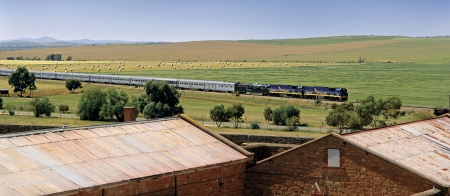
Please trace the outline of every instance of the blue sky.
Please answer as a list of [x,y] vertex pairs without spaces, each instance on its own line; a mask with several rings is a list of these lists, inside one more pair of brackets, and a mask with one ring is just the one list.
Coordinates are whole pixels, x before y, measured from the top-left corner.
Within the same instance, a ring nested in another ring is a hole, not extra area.
[[224,40],[297,38],[349,35],[388,35],[423,36],[450,35],[450,1],[446,0],[423,1],[411,0],[361,0],[355,1],[319,0],[229,0],[225,1],[207,0],[75,0],[0,0],[0,40],[23,38],[35,38],[47,36],[63,40],[85,39],[106,40],[153,41],[173,41]]

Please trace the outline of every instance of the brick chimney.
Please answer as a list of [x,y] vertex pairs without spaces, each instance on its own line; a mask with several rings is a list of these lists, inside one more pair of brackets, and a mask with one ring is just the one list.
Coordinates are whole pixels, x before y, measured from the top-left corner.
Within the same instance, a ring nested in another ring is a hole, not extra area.
[[124,107],[124,122],[136,121],[136,108],[134,107]]

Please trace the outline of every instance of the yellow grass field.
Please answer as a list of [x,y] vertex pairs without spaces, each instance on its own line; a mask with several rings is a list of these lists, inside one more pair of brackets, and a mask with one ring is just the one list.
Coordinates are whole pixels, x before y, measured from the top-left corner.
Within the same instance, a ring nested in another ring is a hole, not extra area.
[[352,42],[335,42],[329,43],[321,40],[318,37],[317,44],[307,45],[277,45],[276,41],[272,44],[250,43],[242,41],[205,41],[156,44],[114,45],[80,46],[36,49],[9,51],[4,51],[0,52],[0,59],[5,59],[8,57],[16,57],[20,56],[29,58],[38,57],[43,60],[49,54],[55,53],[62,54],[63,60],[72,55],[74,61],[125,61],[129,62],[154,61],[209,61],[264,61],[301,62],[338,62],[357,61],[359,56],[366,58],[367,62],[421,62],[450,63],[450,39],[446,38],[435,38],[431,39],[421,38],[415,38],[393,37],[379,40],[365,39]]

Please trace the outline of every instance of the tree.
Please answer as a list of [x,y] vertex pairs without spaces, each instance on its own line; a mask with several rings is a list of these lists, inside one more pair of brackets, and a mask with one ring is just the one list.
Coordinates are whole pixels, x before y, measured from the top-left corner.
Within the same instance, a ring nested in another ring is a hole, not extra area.
[[137,99],[138,111],[144,114],[145,118],[150,119],[154,118],[167,117],[182,113],[184,112],[183,107],[179,103],[179,99],[180,95],[174,86],[169,85],[166,81],[161,82],[159,81],[148,81],[144,86],[145,92],[141,93]]
[[108,119],[112,120],[114,116],[119,122],[123,122],[124,120],[124,108],[128,102],[129,99],[127,94],[126,93],[122,91],[118,92],[114,89],[108,89],[106,92],[105,101],[101,107],[100,113],[99,114],[101,119]]
[[223,104],[219,105],[214,106],[214,108],[210,110],[210,118],[215,122],[218,127],[220,127],[222,122],[228,122],[231,117],[231,115],[230,111],[226,110]]
[[238,127],[240,122],[242,122],[242,117],[245,112],[245,110],[241,103],[237,104],[234,104],[231,106],[227,108],[227,112],[229,112],[230,116],[234,121],[234,127],[236,128]]
[[73,93],[73,91],[79,88],[81,89],[83,88],[81,82],[77,79],[68,79],[65,84],[67,89]]
[[271,120],[272,122],[273,112],[270,107],[266,107],[264,110],[264,115],[265,119],[267,122],[268,125]]
[[30,73],[29,83],[29,87],[28,87],[30,91],[30,97],[32,97],[32,92],[33,90],[37,90],[37,88],[35,84],[36,77],[35,77],[34,73]]
[[67,59],[67,61],[71,61],[72,60],[72,56],[68,56]]
[[297,108],[291,105],[287,105],[289,106],[281,106],[281,107],[274,110],[273,113],[273,120],[274,124],[279,125],[277,124],[286,125],[286,120],[292,117],[298,117],[300,120],[300,110]]
[[[397,119],[401,116],[404,116],[405,113],[400,111],[402,104],[401,100],[396,97],[391,97],[386,100],[381,99],[376,99],[371,95],[362,100],[360,105],[359,105],[354,109],[358,115],[360,119],[361,125],[364,126],[370,125],[375,128],[375,127],[386,126],[388,120],[393,119]],[[395,122],[391,123],[395,125]]]
[[52,105],[47,97],[44,97],[40,98],[36,98],[31,101],[30,104],[32,107],[33,112],[35,116],[35,117],[39,117],[42,115],[46,115],[44,116],[50,117],[52,112],[54,112],[55,106]]
[[34,83],[36,78],[32,72],[31,75],[25,67],[20,67],[9,76],[8,83],[14,88],[13,92],[20,92],[20,96],[22,96],[22,92],[23,94],[27,88],[33,89],[37,88],[36,87]]
[[100,115],[99,115],[102,106],[105,101],[105,99],[106,93],[102,92],[100,88],[91,88],[84,92],[79,102],[77,114],[78,114],[81,120],[100,120]]
[[69,106],[67,105],[61,104],[63,105],[59,105],[59,111],[64,113],[68,111],[69,111]]
[[365,62],[366,58],[363,59],[361,56],[359,56],[358,61],[358,63],[363,64]]
[[331,105],[332,111],[331,110],[325,120],[327,124],[327,125],[332,126],[338,128],[340,132],[339,131],[340,135],[344,129],[359,129],[363,128],[358,117],[354,110],[354,106],[351,102],[346,102],[339,105],[335,104],[335,103]]

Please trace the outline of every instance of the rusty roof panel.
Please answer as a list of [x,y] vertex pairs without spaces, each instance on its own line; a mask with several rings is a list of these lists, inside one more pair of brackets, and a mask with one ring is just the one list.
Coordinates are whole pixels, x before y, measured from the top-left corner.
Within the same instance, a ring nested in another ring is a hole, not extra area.
[[43,178],[50,183],[54,184],[54,185],[63,190],[66,191],[72,190],[80,188],[81,187],[77,185],[66,178],[62,176],[56,172],[51,168],[47,168],[43,169],[35,170],[33,171],[35,172]]
[[51,142],[52,141],[48,139],[41,134],[37,134],[33,135],[23,136],[26,138],[34,144],[39,144]]
[[173,123],[173,121],[160,121],[159,124],[160,124],[168,129],[173,129],[178,127],[177,124]]
[[92,138],[101,137],[94,132],[95,131],[88,130],[73,130],[84,138]]
[[159,161],[165,165],[171,168],[173,172],[174,171],[179,171],[184,170],[189,168],[185,166],[175,160],[170,157],[166,156],[164,153],[157,151],[156,152],[148,153],[147,154],[153,158]]
[[[94,160],[86,162],[94,168],[100,173],[100,172],[112,179],[113,182],[119,182],[124,180],[129,179],[127,175],[113,166],[102,160],[98,159],[100,160]],[[98,174],[99,177],[102,174]],[[96,171],[94,170],[94,172],[98,172]]]
[[58,142],[68,140],[59,134],[60,133],[55,132],[57,133],[48,132],[50,133],[42,134],[42,136],[43,136],[50,140],[52,142]]
[[111,127],[105,127],[105,129],[112,133],[116,136],[119,135],[127,134],[130,133],[125,130],[119,127],[113,126],[109,126]]
[[239,160],[247,160],[246,156],[187,122],[178,118],[171,118],[167,120],[148,121],[98,127],[88,127],[74,130],[66,129],[61,132],[45,132],[34,135],[15,136],[7,138],[0,138],[0,195],[39,195],[60,193],[83,188],[90,188],[112,183],[126,181],[132,179],[182,171],[189,169],[201,168],[227,162]]
[[104,128],[94,128],[89,130],[100,136],[101,137],[110,136],[114,136],[114,134]]
[[0,149],[11,148],[13,148],[17,146],[15,145],[6,138],[0,138]]
[[116,157],[118,158],[114,158],[104,159],[104,161],[114,167],[115,167],[115,169],[119,170],[123,173],[127,175],[130,179],[142,177],[145,175],[139,171],[132,166],[127,163],[126,159],[123,158],[125,157]]
[[82,136],[73,131],[66,131],[62,132],[59,132],[59,134],[68,140],[74,140],[83,138]]
[[136,133],[143,132],[134,126],[132,125],[121,125],[123,126],[119,126],[115,127],[123,130],[124,130],[129,133]]
[[132,145],[128,143],[124,140],[118,137],[105,137],[104,139],[112,144],[126,152],[131,155],[132,154],[138,154],[144,152],[140,150]]
[[174,171],[169,167],[163,163],[156,159],[146,154],[140,154],[135,156],[134,157],[140,160],[150,167],[154,169],[154,173],[155,172],[159,174],[162,174]]
[[14,145],[19,147],[22,146],[26,146],[31,145],[34,143],[24,137],[13,137],[11,138],[7,138],[7,140],[14,144]]
[[65,150],[69,152],[73,155],[75,155],[75,156],[83,161],[87,161],[95,159],[98,159],[98,157],[85,149],[81,146],[78,145],[72,141],[64,141],[59,144]]
[[352,141],[387,157],[391,160],[399,163],[407,167],[407,169],[420,173],[432,180],[439,183],[444,186],[450,186],[450,117],[442,117],[434,119],[414,122],[387,127],[342,135],[346,138]]
[[[152,128],[144,124],[134,124],[133,126],[134,128],[139,130],[139,132],[146,132],[150,130],[152,130]],[[127,128],[126,130],[128,130]]]

